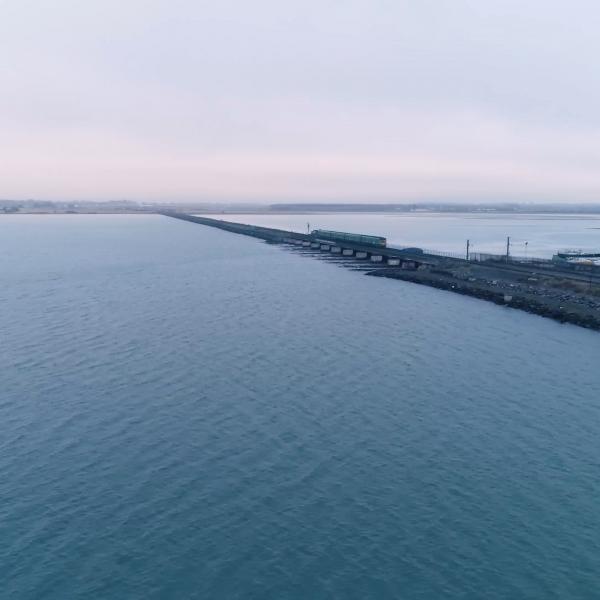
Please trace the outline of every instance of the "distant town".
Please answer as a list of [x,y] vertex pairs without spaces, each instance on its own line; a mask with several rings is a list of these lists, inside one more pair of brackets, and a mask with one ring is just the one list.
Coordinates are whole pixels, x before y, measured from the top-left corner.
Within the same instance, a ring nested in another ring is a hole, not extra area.
[[600,214],[600,202],[596,204],[547,203],[479,203],[433,202],[397,203],[281,203],[270,204],[250,203],[182,202],[139,202],[127,200],[99,201],[52,201],[31,199],[25,200],[0,200],[0,214],[113,214],[154,213],[167,210],[191,213],[248,213],[338,213],[349,212],[380,213],[399,212],[465,213],[534,214]]

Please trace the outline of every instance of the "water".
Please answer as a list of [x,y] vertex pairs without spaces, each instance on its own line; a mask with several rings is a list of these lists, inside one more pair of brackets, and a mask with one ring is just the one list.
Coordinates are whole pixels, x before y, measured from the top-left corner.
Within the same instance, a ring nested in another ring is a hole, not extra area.
[[512,255],[551,258],[559,249],[570,248],[600,252],[600,215],[561,215],[539,214],[535,215],[419,213],[376,213],[372,214],[356,213],[343,213],[329,214],[318,213],[314,214],[263,214],[209,215],[217,218],[270,227],[306,232],[308,223],[312,229],[329,229],[383,236],[387,238],[390,245],[419,247],[441,251],[466,254],[466,241],[470,239],[472,252],[494,253],[505,254],[507,237],[511,236],[511,251]]
[[0,549],[1,597],[27,600],[232,598],[237,599],[593,599],[600,588],[600,370],[600,334],[468,298],[397,281],[376,279],[249,238],[157,216],[19,216],[0,218],[0,376]]

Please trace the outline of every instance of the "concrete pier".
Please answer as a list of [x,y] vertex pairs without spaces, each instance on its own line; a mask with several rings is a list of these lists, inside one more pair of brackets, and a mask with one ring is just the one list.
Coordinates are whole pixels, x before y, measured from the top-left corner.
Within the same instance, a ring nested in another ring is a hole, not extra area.
[[336,246],[332,246],[331,249],[331,253],[336,254],[341,254],[342,250],[341,247]]
[[399,266],[400,264],[400,259],[388,257],[387,264],[391,266]]
[[371,262],[378,263],[384,262],[383,261],[383,256],[381,255],[372,255],[371,258]]
[[354,250],[345,248],[347,249],[343,249],[342,253],[344,257],[345,256],[353,256],[354,254]]
[[321,244],[320,249],[324,251],[330,251],[330,245],[326,244]]
[[366,259],[367,257],[367,252],[361,251],[357,251],[356,254],[356,258],[359,259]]

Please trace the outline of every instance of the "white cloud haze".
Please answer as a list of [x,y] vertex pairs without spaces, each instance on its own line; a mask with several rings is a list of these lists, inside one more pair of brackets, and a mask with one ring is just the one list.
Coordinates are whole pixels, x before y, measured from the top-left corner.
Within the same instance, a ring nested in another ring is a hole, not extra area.
[[600,82],[596,65],[600,50],[600,8],[594,2],[436,0],[295,1],[91,0],[0,0],[0,198],[180,200],[355,201],[391,201],[446,200],[600,201]]

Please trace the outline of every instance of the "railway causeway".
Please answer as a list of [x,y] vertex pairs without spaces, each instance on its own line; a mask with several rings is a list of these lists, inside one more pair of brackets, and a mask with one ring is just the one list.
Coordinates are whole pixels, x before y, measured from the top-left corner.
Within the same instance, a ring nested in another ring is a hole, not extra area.
[[319,256],[365,271],[367,275],[401,280],[474,297],[556,320],[600,331],[600,268],[577,269],[548,261],[524,263],[488,259],[475,261],[425,252],[418,248],[399,248],[387,246],[385,238],[318,230],[306,234],[273,228],[262,227],[171,211],[158,213],[169,217],[263,240],[270,243],[279,244],[311,256]]

